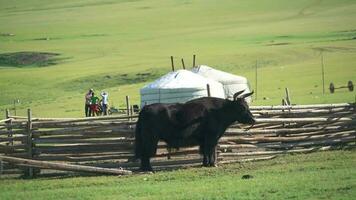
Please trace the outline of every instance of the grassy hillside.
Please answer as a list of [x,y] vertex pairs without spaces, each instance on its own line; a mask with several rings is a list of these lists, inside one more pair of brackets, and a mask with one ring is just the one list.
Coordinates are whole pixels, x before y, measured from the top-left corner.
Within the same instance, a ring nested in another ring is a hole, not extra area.
[[[0,181],[0,199],[4,200],[11,199],[153,199],[274,199],[344,199],[354,199],[356,192],[356,172],[354,167],[356,163],[356,155],[354,151],[333,151],[299,155],[292,155],[284,156],[268,161],[239,164],[225,165],[215,168],[196,168],[166,172],[161,172],[151,175],[138,175],[123,177],[108,176],[59,178],[42,178],[31,180],[4,179]],[[250,175],[251,179],[243,179],[243,175]]]
[[[3,61],[0,55],[0,113],[7,107],[13,107],[13,99],[20,99],[18,114],[25,114],[25,109],[31,107],[36,116],[83,116],[83,96],[89,87],[97,91],[106,90],[110,92],[110,102],[116,106],[123,105],[125,96],[129,94],[133,102],[139,102],[139,88],[145,84],[170,70],[170,55],[176,56],[176,66],[180,58],[185,58],[186,65],[191,65],[192,54],[197,54],[197,64],[206,64],[222,70],[248,77],[254,89],[255,79],[255,65],[258,61],[258,96],[254,104],[280,104],[286,86],[290,89],[293,102],[298,104],[315,103],[354,102],[356,93],[343,90],[331,95],[327,90],[325,95],[322,94],[321,75],[321,52],[324,58],[326,87],[331,81],[338,85],[345,85],[349,79],[356,83],[356,11],[356,2],[352,0],[308,0],[292,1],[276,0],[270,1],[260,0],[248,1],[226,0],[222,1],[206,0],[81,0],[74,1],[66,0],[45,1],[41,0],[22,0],[10,1],[0,0],[0,54],[22,52],[43,52],[59,54],[51,65],[31,63],[26,65],[16,62]],[[140,76],[142,72],[151,74],[145,77]]]

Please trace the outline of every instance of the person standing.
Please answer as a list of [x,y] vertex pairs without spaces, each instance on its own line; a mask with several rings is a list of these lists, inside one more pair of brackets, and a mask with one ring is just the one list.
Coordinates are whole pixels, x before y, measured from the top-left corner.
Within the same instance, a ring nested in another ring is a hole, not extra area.
[[101,103],[102,101],[102,107],[103,115],[107,115],[108,103],[108,93],[106,92],[102,92],[101,94],[102,98]]
[[93,89],[91,89],[87,92],[89,93],[86,93],[85,98],[85,116],[87,117],[91,116],[91,111],[90,107],[92,94],[93,93]]
[[92,93],[91,102],[90,106],[91,114],[90,116],[96,116],[94,115],[98,116],[99,114],[99,99],[96,95],[95,97],[95,93],[93,91]]

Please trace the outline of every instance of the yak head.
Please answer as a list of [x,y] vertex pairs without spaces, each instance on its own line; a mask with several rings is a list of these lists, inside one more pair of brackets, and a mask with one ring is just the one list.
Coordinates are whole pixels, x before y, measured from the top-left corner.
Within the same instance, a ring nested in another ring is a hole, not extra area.
[[249,107],[245,99],[253,94],[253,90],[252,92],[241,95],[244,91],[244,90],[238,92],[233,95],[233,100],[231,103],[232,109],[235,113],[236,114],[235,116],[237,121],[244,124],[255,124],[255,120],[252,114],[249,109]]

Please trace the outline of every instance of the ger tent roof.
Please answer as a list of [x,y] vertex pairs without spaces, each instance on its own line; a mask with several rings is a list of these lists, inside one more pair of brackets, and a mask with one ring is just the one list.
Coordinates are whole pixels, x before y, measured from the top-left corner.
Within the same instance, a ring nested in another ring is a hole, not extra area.
[[163,76],[151,83],[145,86],[140,90],[141,98],[141,106],[142,106],[154,103],[175,103],[177,102],[182,103],[196,98],[203,97],[208,95],[207,88],[208,83],[210,87],[210,93],[212,97],[225,98],[224,90],[222,84],[216,81],[204,77],[187,70],[177,70],[169,73]]
[[237,91],[245,90],[244,94],[250,92],[250,89],[248,81],[245,77],[232,74],[212,68],[208,66],[204,65],[199,65],[201,66],[194,67],[191,71],[204,77],[212,79],[219,82],[223,85],[225,94],[225,98],[232,98],[234,93],[239,92]]

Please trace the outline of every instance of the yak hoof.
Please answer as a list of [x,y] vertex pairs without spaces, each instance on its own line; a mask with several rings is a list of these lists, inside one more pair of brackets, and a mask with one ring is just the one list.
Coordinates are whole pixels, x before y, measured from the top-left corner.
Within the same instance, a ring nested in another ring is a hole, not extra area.
[[137,173],[142,174],[154,174],[154,171],[140,171]]
[[141,172],[145,172],[150,173],[148,172],[154,173],[154,169],[153,171],[152,167],[146,168],[142,168],[141,166],[140,170]]
[[208,163],[204,163],[203,166],[204,167],[217,167],[219,166],[215,163],[210,163],[212,164]]

